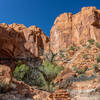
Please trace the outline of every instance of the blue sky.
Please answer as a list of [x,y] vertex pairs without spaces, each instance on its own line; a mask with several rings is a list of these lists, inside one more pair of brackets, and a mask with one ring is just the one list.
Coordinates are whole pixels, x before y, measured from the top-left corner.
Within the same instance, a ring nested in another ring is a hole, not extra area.
[[0,0],[0,23],[5,23],[9,24],[14,23],[23,24],[28,27],[28,26],[35,25],[41,28],[44,32],[46,34],[49,36],[50,32],[50,30],[54,22],[54,21],[58,15],[59,16],[61,13],[68,12],[72,12],[73,14],[76,13],[81,10],[82,7],[87,6],[96,6],[99,10],[100,8],[100,0]]

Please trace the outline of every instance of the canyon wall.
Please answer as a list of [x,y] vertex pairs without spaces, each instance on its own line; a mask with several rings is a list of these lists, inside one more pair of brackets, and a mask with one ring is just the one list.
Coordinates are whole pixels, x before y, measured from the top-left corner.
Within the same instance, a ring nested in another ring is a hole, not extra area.
[[72,13],[67,13],[61,14],[61,15],[57,17],[51,30],[50,37],[50,46],[52,51],[55,52],[56,52],[62,49],[66,49],[69,45],[73,43],[79,46],[79,45],[84,44],[87,40],[91,39],[95,39],[93,40],[100,42],[100,10],[96,9],[96,7],[85,7],[83,8],[82,8],[80,12],[76,14],[73,15]]
[[[49,45],[48,46],[49,40],[49,38],[45,35],[41,29],[35,26],[30,26],[32,27],[27,28],[22,24],[14,24],[8,25],[4,23],[3,23],[1,24],[0,25],[0,56],[1,60],[3,58],[16,58],[25,57],[23,58],[31,57],[36,58],[34,57],[39,57],[44,54],[43,53],[48,51]],[[9,63],[8,65],[10,64],[11,67],[11,63],[10,61],[6,61],[0,60],[1,65],[2,64],[6,64]],[[12,63],[14,64],[13,60]]]

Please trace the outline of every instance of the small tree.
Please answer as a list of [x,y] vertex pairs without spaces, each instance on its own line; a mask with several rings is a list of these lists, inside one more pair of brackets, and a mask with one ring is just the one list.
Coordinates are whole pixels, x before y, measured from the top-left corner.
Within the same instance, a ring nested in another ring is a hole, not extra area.
[[54,54],[50,49],[49,53],[45,54],[44,53],[45,59],[46,60],[50,62],[53,62],[54,58],[56,57],[57,53]]
[[55,77],[56,79],[56,77],[61,71],[62,69],[63,71],[63,67],[59,67],[59,66],[55,64],[55,65],[48,61],[45,61],[43,65],[43,66],[40,67],[40,70],[42,74],[43,74],[45,79],[47,83],[48,89],[50,92],[50,87],[52,83],[52,81]]

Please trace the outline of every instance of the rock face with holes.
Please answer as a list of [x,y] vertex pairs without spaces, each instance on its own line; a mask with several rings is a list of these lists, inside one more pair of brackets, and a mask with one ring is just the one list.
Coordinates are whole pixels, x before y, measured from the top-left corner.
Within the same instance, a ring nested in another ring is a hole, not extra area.
[[58,17],[57,18],[55,21],[53,26],[51,30],[50,37],[50,46],[53,52],[56,52],[60,50],[61,49],[67,48],[69,45],[73,43],[79,46],[80,45],[86,42],[87,40],[92,39],[96,40],[96,41],[100,42],[100,10],[96,9],[96,7],[85,7],[83,8],[82,8],[80,12],[76,14],[73,15],[72,13],[66,13],[62,14]]
[[[49,44],[49,38],[45,35],[41,29],[35,26],[30,26],[32,27],[27,28],[22,24],[14,24],[8,25],[4,23],[0,24],[0,58],[10,58],[23,57],[27,58],[28,57],[40,57],[44,52],[48,51],[49,47],[48,42]],[[9,63],[9,61],[1,61],[0,63],[5,64]],[[14,60],[12,64],[13,65],[11,65],[11,61],[10,63],[10,67],[11,66],[14,66]]]

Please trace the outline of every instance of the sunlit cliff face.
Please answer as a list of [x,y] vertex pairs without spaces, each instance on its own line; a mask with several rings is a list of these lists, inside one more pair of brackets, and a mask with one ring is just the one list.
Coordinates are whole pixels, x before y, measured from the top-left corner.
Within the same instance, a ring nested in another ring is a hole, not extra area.
[[79,46],[79,45],[83,44],[87,42],[87,40],[91,39],[95,39],[93,40],[100,42],[100,10],[99,10],[94,7],[85,7],[78,13],[73,15],[70,13],[66,13],[62,14],[59,16],[57,18],[54,23],[53,27],[52,27],[50,35],[50,39],[51,49],[55,52],[60,50],[61,49],[66,48],[71,44],[73,43]]

